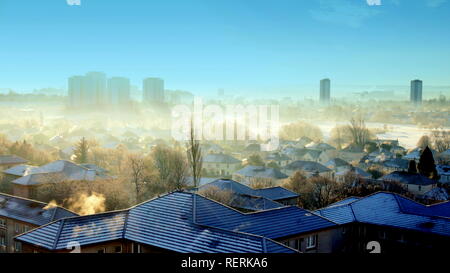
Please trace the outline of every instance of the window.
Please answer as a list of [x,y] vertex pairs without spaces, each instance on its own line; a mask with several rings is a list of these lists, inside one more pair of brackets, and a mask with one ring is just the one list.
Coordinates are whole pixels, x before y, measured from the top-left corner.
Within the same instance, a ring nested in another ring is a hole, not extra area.
[[6,227],[6,219],[0,218],[0,227]]
[[101,248],[103,249],[100,249],[96,252],[99,253],[106,253],[106,248]]
[[22,228],[22,233],[24,233],[28,231],[28,229],[29,231],[28,226],[23,225]]
[[2,234],[1,236],[0,234],[0,246],[6,246],[6,235]]
[[133,243],[132,247],[133,249],[133,253],[141,253],[141,245],[139,244]]
[[20,230],[20,225],[17,223],[15,223],[15,231],[17,234]]
[[116,246],[115,249],[115,253],[122,253],[122,246]]
[[16,242],[14,243],[15,251],[16,252],[21,252],[22,250],[22,246],[20,242]]
[[306,248],[309,249],[314,248],[316,247],[317,235],[311,235],[306,238]]

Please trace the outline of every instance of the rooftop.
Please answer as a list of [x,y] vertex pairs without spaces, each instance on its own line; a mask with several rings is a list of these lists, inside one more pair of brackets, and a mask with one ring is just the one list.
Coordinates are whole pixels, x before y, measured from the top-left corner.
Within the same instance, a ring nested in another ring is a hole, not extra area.
[[423,175],[416,173],[410,173],[403,171],[395,171],[380,178],[379,177],[380,180],[391,181],[395,181],[406,184],[421,185],[432,185],[437,183],[437,181],[430,179]]
[[[126,210],[68,218],[56,221],[16,237],[19,241],[43,247],[51,250],[66,249],[67,244],[76,237],[81,246],[121,239],[125,239],[140,243],[165,249],[170,251],[186,253],[292,253],[296,251],[257,233],[252,234],[240,231],[236,228],[227,228],[208,224],[204,220],[212,218],[222,218],[221,213],[225,210],[238,216],[247,217],[244,214],[196,194],[184,192],[173,192],[138,205]],[[215,206],[222,209],[216,211]]]
[[332,171],[328,168],[317,162],[309,161],[304,161],[298,160],[300,161],[295,161],[285,166],[285,169],[290,170],[297,170],[309,172],[318,172],[320,173],[324,172],[328,172]]
[[340,204],[336,203],[315,212],[339,224],[345,224],[355,222],[387,226],[417,231],[437,234],[446,236],[450,236],[450,202],[446,202],[434,205],[428,206],[421,204],[397,194],[388,192],[379,192],[363,198],[354,198]]
[[6,194],[0,193],[0,217],[4,217],[9,218],[28,223],[35,225],[40,226],[61,218],[68,217],[77,216],[77,214],[58,206],[50,206],[49,204],[33,200],[10,195]]
[[277,169],[261,166],[255,166],[249,165],[235,172],[235,174],[241,175],[247,177],[269,178],[278,179],[283,179],[288,178],[288,176]]
[[0,155],[0,165],[18,164],[24,164],[28,162],[28,160],[27,160],[15,155]]

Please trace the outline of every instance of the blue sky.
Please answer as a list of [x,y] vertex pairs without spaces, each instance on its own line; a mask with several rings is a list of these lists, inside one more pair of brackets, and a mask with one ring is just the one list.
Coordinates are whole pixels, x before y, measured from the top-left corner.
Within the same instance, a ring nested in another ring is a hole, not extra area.
[[204,94],[222,88],[231,92],[259,92],[272,93],[299,89],[303,86],[315,86],[322,77],[330,77],[335,85],[404,85],[414,78],[422,78],[425,85],[450,85],[450,0],[381,0],[381,6],[369,6],[366,0],[145,0],[81,0],[81,6],[70,6],[63,0],[0,0],[0,88],[27,89],[65,86],[69,76],[90,71],[104,71],[110,76],[127,76],[135,85],[140,85],[143,77],[156,76],[166,79],[166,88],[188,90]]

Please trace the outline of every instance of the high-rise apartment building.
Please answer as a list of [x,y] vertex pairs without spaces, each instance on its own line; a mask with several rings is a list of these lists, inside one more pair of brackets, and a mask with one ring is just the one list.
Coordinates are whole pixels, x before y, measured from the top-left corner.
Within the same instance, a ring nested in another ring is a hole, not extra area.
[[164,80],[160,78],[147,78],[143,80],[143,100],[144,102],[157,103],[163,103],[165,99],[164,92]]
[[329,103],[330,99],[330,79],[322,79],[320,82],[320,102],[323,103]]
[[423,82],[420,80],[415,80],[411,81],[410,97],[410,101],[415,104],[420,104],[422,101],[422,92]]
[[127,104],[130,100],[130,82],[128,78],[120,77],[113,77],[109,79],[108,80],[107,84],[108,96],[108,102],[113,105],[123,105]]

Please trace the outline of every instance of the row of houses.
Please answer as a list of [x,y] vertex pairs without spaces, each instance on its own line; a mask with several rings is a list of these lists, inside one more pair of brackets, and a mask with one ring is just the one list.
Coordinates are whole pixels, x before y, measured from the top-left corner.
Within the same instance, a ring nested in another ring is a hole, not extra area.
[[[55,213],[38,205],[35,211],[44,211],[47,217],[38,228],[22,232],[14,237],[13,241],[21,244],[13,250],[29,253],[59,252],[70,252],[75,250],[84,253],[261,253],[366,253],[368,243],[374,241],[379,242],[382,253],[390,253],[418,251],[440,251],[446,248],[450,240],[450,202],[426,206],[394,193],[380,192],[362,198],[352,197],[330,205],[316,211],[310,211],[294,206],[285,206],[253,212],[243,212],[194,193],[176,191],[142,203],[128,209],[84,216],[77,216],[65,211],[59,212],[62,217],[58,218]],[[15,221],[18,215],[10,212],[15,209],[11,204],[6,213],[4,208],[0,207],[0,220]],[[28,219],[22,218],[22,222],[27,223]],[[15,228],[8,225],[7,231]]]
[[[4,169],[1,171],[3,175],[2,181],[0,181],[6,188],[10,188],[13,195],[26,198],[30,198],[34,196],[36,192],[36,188],[41,185],[48,183],[56,183],[64,181],[91,181],[111,178],[107,173],[109,171],[92,164],[77,164],[71,161],[65,160],[57,160],[41,166],[26,165],[27,161],[23,159],[21,160],[8,160],[9,163],[4,165]],[[15,156],[3,156],[3,159],[8,158],[18,158]]]

